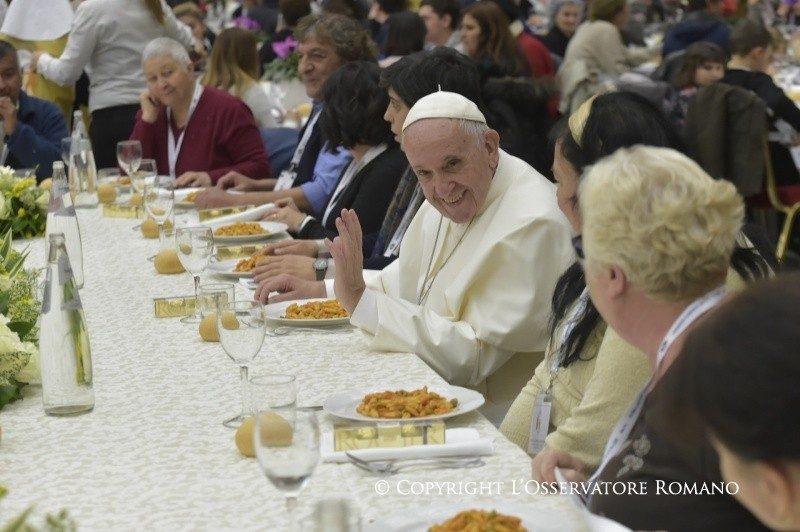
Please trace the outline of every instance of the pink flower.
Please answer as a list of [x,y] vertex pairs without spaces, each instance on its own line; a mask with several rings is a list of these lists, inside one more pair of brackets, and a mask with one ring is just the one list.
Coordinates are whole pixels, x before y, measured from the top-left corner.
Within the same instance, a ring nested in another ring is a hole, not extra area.
[[286,58],[294,52],[298,46],[298,42],[293,36],[288,36],[285,40],[281,41],[277,41],[272,43],[272,48],[273,50],[279,58],[284,59]]

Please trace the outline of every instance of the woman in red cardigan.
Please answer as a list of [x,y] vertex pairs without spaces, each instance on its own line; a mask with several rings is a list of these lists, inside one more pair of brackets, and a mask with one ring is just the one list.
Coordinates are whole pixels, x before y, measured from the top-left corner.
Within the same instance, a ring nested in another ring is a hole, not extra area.
[[255,179],[268,178],[271,172],[268,157],[252,114],[245,104],[226,92],[210,87],[203,87],[193,78],[191,62],[184,48],[173,39],[159,38],[150,42],[143,51],[143,68],[148,87],[139,98],[141,107],[130,139],[141,140],[144,156],[155,159],[160,173],[176,177],[176,186],[212,186],[224,174],[234,171]]

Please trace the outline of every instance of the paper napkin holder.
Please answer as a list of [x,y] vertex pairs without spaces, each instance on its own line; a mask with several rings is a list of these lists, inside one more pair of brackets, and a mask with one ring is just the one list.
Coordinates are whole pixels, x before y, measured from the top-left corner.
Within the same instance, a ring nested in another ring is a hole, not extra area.
[[110,218],[137,219],[144,219],[144,209],[141,207],[123,204],[104,204],[102,207],[102,213],[103,217]]
[[168,318],[190,316],[195,313],[195,308],[196,300],[195,296],[185,296],[183,297],[176,297],[154,298],[154,312],[156,318]]
[[208,209],[198,210],[198,217],[200,222],[215,219],[224,216],[241,213],[256,207],[252,205],[242,206]]
[[397,421],[399,422],[361,423],[334,424],[334,451],[338,452],[374,448],[397,448],[411,446],[445,444],[445,423],[441,421],[416,422],[409,420]]

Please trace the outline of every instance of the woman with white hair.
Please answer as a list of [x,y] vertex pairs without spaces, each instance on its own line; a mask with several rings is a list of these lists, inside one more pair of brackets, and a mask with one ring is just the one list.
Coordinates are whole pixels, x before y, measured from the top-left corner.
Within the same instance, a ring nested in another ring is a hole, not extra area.
[[[726,297],[725,280],[744,216],[744,204],[731,183],[714,180],[689,158],[671,149],[640,146],[621,150],[592,166],[579,186],[583,232],[574,242],[578,256],[582,258],[590,297],[606,323],[626,341],[646,354],[652,375],[611,433],[600,467],[585,487],[590,509],[637,530],[754,530],[762,527],[726,490],[717,489],[722,483],[716,452],[709,446],[683,448],[674,444],[652,421],[653,402],[649,395],[680,356],[686,334]],[[573,480],[581,478],[579,470],[566,472]],[[622,484],[636,489],[612,489],[608,486]]]
[[92,115],[90,135],[97,167],[116,166],[116,143],[130,136],[138,106],[138,97],[145,85],[140,66],[141,52],[147,43],[156,38],[166,36],[178,40],[183,47],[191,48],[196,45],[190,29],[176,19],[163,0],[96,0],[81,4],[77,9],[65,51],[57,58],[43,52],[34,52],[29,68],[59,85],[73,85],[85,69],[90,79],[89,109]]
[[142,53],[142,66],[148,87],[140,96],[140,109],[131,138],[141,141],[144,156],[155,159],[160,173],[175,177],[177,186],[211,186],[222,176],[232,170],[255,179],[270,177],[270,168],[265,149],[251,112],[244,103],[225,91],[212,87],[204,87],[194,79],[192,65],[186,50],[177,42],[168,38],[160,38],[149,42]]
[[583,17],[584,3],[580,0],[552,0],[549,6],[549,22],[550,28],[547,33],[539,38],[553,55],[563,59],[565,55],[567,46],[570,40],[575,33]]

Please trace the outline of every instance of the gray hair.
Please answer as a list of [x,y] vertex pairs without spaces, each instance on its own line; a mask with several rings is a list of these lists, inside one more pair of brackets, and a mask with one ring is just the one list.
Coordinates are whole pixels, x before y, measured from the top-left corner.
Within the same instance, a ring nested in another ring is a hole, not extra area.
[[165,37],[159,37],[149,42],[145,47],[142,53],[142,61],[143,65],[147,61],[155,57],[161,57],[166,56],[171,58],[180,64],[187,65],[192,64],[187,51],[178,41]]
[[[443,118],[446,119],[455,121],[463,133],[471,136],[477,146],[482,148],[486,132],[492,129],[485,123],[473,120],[450,118]],[[402,147],[405,136],[405,132],[401,133],[400,143]]]

